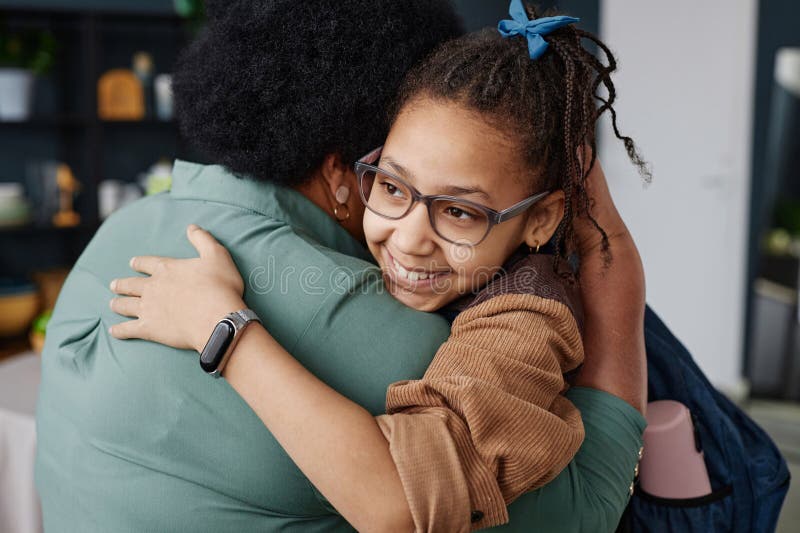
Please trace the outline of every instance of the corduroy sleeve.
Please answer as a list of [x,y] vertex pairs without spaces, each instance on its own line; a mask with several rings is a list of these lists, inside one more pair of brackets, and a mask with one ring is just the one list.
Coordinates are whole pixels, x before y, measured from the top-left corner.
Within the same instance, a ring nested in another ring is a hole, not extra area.
[[466,310],[454,322],[450,338],[442,345],[422,380],[400,382],[391,386],[387,394],[387,414],[377,419],[390,445],[418,531],[468,531],[508,522],[506,505],[522,494],[550,482],[571,460],[580,447],[584,434],[580,413],[562,393],[565,388],[563,373],[577,367],[584,359],[580,333],[572,313],[563,303],[531,294],[501,294]]

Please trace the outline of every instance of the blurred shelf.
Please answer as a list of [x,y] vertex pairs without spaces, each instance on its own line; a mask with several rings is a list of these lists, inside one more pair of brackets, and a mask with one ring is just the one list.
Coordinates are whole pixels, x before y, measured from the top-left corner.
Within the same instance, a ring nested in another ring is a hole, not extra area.
[[32,117],[23,121],[6,121],[0,120],[0,128],[42,128],[65,127],[80,127],[88,125],[92,121],[88,117],[77,115],[65,115],[61,116],[52,116]]
[[177,123],[173,120],[166,121],[154,118],[148,118],[141,120],[100,120],[95,117],[91,117],[76,115],[63,115],[65,116],[42,117],[33,117],[24,121],[4,121],[0,120],[0,128],[49,128],[72,127],[85,127],[93,125],[98,125],[111,127],[122,126],[163,126],[176,127]]
[[141,120],[107,120],[97,121],[103,126],[111,127],[118,126],[162,126],[177,127],[176,121],[172,120],[167,121],[154,118],[148,118]]
[[16,226],[0,226],[0,235],[33,235],[47,233],[62,233],[95,232],[99,228],[99,224],[85,223],[77,226],[67,227],[58,227],[51,225],[46,225],[28,224]]
[[172,19],[181,18],[175,11],[172,0],[117,0],[113,1],[105,0],[0,0],[0,11],[8,12],[16,14],[43,15],[59,14],[59,15],[82,14],[86,13],[116,17],[139,17]]
[[97,80],[111,68],[130,68],[132,54],[143,49],[150,53],[159,72],[172,72],[180,50],[191,38],[191,29],[197,24],[176,14],[173,0],[0,0],[0,16],[11,29],[52,30],[59,44],[55,66],[44,82],[36,87],[37,115],[25,121],[0,122],[0,160],[3,178],[28,175],[28,161],[62,161],[70,165],[84,187],[74,204],[83,221],[78,227],[58,228],[48,224],[34,224],[0,228],[0,276],[24,276],[44,268],[71,266],[100,226],[98,198],[99,184],[106,179],[132,180],[162,156],[179,157],[187,152],[175,121],[162,121],[155,117],[142,120],[105,121],[99,118],[97,112]]

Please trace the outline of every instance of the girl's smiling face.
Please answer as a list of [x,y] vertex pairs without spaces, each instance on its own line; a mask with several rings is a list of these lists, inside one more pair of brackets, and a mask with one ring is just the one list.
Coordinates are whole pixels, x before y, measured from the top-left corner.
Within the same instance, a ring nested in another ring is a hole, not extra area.
[[[444,194],[459,197],[501,212],[540,190],[532,185],[541,182],[526,164],[517,147],[509,137],[486,122],[477,112],[464,108],[457,103],[419,98],[408,103],[398,114],[384,146],[378,166],[402,178],[424,195]],[[547,242],[563,216],[563,193],[557,190],[523,214],[495,226],[483,242],[473,247],[453,244],[437,235],[431,226],[426,205],[419,201],[406,216],[397,220],[389,220],[367,210],[364,217],[364,231],[369,249],[380,265],[391,294],[409,307],[424,311],[437,310],[461,296],[477,290],[486,284],[520,245],[536,246]]]

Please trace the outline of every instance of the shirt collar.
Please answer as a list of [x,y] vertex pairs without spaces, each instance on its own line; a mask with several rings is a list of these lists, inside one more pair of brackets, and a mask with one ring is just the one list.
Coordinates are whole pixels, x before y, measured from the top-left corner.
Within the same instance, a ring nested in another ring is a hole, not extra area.
[[304,233],[323,245],[343,253],[369,260],[368,252],[351,235],[320,208],[300,193],[292,189],[268,182],[256,181],[250,178],[236,175],[220,165],[202,165],[176,159],[173,170],[172,185],[170,194],[176,198],[215,202],[234,206],[260,214],[269,218],[285,222],[297,231]]

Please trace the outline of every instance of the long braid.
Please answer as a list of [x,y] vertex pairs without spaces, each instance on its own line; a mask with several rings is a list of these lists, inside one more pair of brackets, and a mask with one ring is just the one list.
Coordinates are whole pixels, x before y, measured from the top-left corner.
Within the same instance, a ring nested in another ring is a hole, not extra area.
[[[565,166],[568,176],[576,176],[580,175],[576,170],[575,152],[571,149],[573,138],[573,116],[575,103],[574,99],[575,67],[569,55],[560,42],[553,42],[551,46],[563,62],[566,72],[565,82],[566,86],[566,98],[564,114],[564,141],[563,145]],[[559,226],[558,237],[555,242],[555,254],[557,263],[566,254],[566,248],[571,244],[572,236],[572,224],[568,223],[573,219],[573,201],[574,179],[567,178],[561,183],[565,196],[565,214]]]

